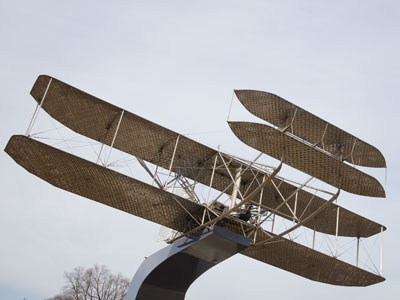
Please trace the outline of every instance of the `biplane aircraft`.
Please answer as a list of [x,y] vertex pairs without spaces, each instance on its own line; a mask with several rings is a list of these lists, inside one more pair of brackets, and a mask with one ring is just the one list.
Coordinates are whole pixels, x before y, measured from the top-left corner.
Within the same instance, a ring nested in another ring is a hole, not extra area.
[[[269,124],[248,122],[228,122],[232,132],[244,143],[261,152],[253,161],[239,158],[209,147],[88,94],[50,76],[40,75],[30,93],[37,102],[37,107],[26,134],[11,136],[5,150],[15,161],[29,172],[57,187],[172,229],[174,234],[167,242],[171,245],[216,226],[245,238],[249,244],[238,253],[318,282],[343,286],[367,286],[384,281],[382,274],[376,274],[338,259],[336,253],[331,256],[296,242],[287,237],[290,232],[302,226],[318,232],[337,237],[367,238],[387,230],[384,226],[352,212],[334,203],[342,190],[359,195],[374,197],[385,197],[384,188],[376,179],[357,169],[355,165],[377,168],[386,168],[385,159],[379,150],[365,142],[293,104],[271,93],[251,90],[234,90],[236,97],[248,111]],[[92,162],[38,141],[29,134],[39,109],[43,109],[53,118],[73,131],[101,143],[100,153],[106,147],[117,149],[135,157],[152,179],[152,185],[112,170],[105,162]],[[324,191],[325,198],[310,191],[309,181],[299,184],[278,175],[284,163],[336,188],[336,193]],[[291,221],[292,226],[278,234],[266,229],[265,223],[276,216]],[[267,166],[256,161],[265,154],[279,160],[280,164],[276,167]],[[217,197],[203,196],[196,193],[196,184],[218,192]],[[173,192],[175,186],[180,186],[185,194]],[[152,171],[148,164],[156,166],[156,170]],[[161,169],[165,180],[161,180]]]

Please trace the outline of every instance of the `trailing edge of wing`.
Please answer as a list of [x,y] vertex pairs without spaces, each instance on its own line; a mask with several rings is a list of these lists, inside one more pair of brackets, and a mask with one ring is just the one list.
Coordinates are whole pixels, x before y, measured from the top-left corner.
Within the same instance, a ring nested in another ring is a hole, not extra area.
[[235,90],[235,94],[239,100],[248,111],[254,115],[280,128],[288,128],[291,133],[329,152],[336,157],[343,159],[347,162],[362,166],[371,167],[386,167],[385,159],[382,154],[378,149],[335,126],[325,121],[303,109],[278,96],[267,92],[251,90]]
[[274,128],[267,125],[248,122],[229,122],[230,127],[234,134],[244,143],[258,150],[279,160],[283,157],[283,162],[295,168],[336,187],[351,193],[367,196],[376,197],[385,197],[385,192],[381,184],[374,178],[354,168],[343,163],[324,153],[301,142]]

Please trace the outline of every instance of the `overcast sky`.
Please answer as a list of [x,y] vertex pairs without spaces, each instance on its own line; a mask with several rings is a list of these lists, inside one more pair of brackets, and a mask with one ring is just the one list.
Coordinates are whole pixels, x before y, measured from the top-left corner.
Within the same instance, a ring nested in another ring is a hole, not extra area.
[[[28,94],[38,74],[48,74],[132,112],[180,133],[191,133],[196,140],[251,159],[254,152],[235,138],[225,122],[233,89],[249,88],[273,92],[346,130],[379,148],[385,156],[388,167],[386,199],[361,197],[342,192],[339,202],[342,205],[387,226],[384,238],[384,283],[366,288],[346,288],[326,285],[314,282],[240,255],[235,256],[206,273],[193,284],[186,298],[191,300],[206,299],[292,298],[299,299],[397,299],[400,292],[399,260],[398,255],[400,231],[398,217],[400,193],[397,189],[400,179],[399,140],[400,28],[400,1],[341,0],[243,1],[37,1],[2,0],[0,4],[0,74],[2,97],[0,144],[4,148],[11,134],[24,134],[36,104]],[[105,264],[113,271],[132,277],[145,256],[149,256],[165,244],[155,242],[159,226],[56,188],[28,173],[3,152],[0,156],[1,166],[0,178],[2,194],[0,202],[0,299],[38,300],[54,296],[63,284],[62,273],[80,265],[87,267],[97,264]],[[248,113],[237,106],[235,118],[245,120]],[[384,185],[385,171],[374,172]]]

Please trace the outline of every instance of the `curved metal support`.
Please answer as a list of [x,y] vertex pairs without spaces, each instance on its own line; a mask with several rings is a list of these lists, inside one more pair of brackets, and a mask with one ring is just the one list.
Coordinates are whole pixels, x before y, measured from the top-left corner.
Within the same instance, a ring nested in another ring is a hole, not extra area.
[[249,239],[215,225],[212,229],[205,229],[201,231],[194,237],[186,237],[162,249],[145,259],[134,276],[132,280],[127,294],[124,300],[183,300],[189,287],[199,276],[212,267],[239,252],[249,247],[250,243]]

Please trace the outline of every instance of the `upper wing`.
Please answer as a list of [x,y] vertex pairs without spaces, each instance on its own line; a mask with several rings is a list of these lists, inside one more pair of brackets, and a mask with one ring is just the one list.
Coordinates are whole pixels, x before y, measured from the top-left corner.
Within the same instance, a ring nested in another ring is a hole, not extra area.
[[[172,171],[206,185],[210,185],[215,156],[217,159],[217,166],[223,166],[223,158],[230,169],[235,170],[240,167],[247,170],[242,176],[241,194],[250,193],[258,186],[254,183],[254,174],[261,182],[265,172],[259,169],[244,164],[213,149],[127,111],[125,111],[119,128],[117,137],[113,146],[118,149],[169,170],[178,135],[179,139],[177,146]],[[112,139],[118,124],[122,109],[86,93],[54,78],[44,75],[40,75],[34,85],[30,94],[40,103],[51,78],[51,84],[42,105],[43,109],[55,119],[76,132],[111,146]],[[341,208],[341,224],[338,235],[349,236],[370,236],[380,231],[381,225]],[[323,218],[316,219],[305,225],[312,229],[329,234],[335,234],[336,226],[336,205],[332,204],[323,214]],[[297,211],[305,217],[310,213],[325,203],[324,199],[313,195],[305,191],[298,191]],[[232,180],[226,168],[220,167],[215,172],[211,187],[228,194],[232,194]],[[280,196],[274,188],[266,187],[263,194],[262,204],[274,209],[282,202]],[[274,179],[279,186],[282,194],[286,197],[296,190],[296,187],[286,182]],[[277,214],[285,218],[291,219],[290,212],[286,206],[282,206],[277,210]],[[287,202],[289,207],[294,210],[295,202],[294,197]]]

